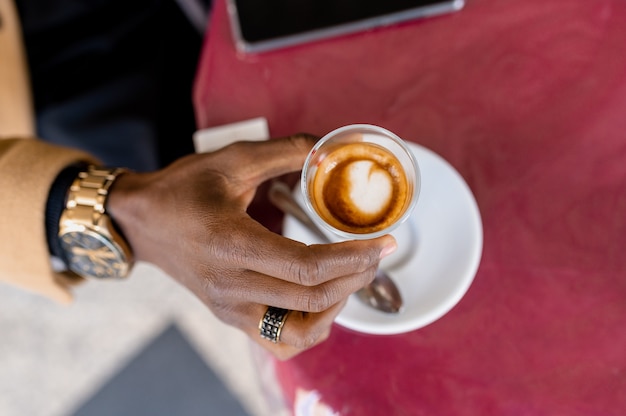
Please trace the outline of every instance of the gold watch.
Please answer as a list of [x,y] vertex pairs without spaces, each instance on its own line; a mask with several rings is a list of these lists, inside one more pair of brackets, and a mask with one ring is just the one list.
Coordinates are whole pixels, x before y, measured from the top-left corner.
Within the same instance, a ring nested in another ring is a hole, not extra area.
[[110,216],[106,213],[106,202],[109,190],[116,179],[126,169],[106,169],[90,166],[87,171],[81,172],[73,182],[69,191],[65,208],[60,218],[59,231],[60,243],[68,263],[69,269],[81,276],[89,278],[107,279],[127,277],[133,262],[131,251],[126,241],[115,228]]

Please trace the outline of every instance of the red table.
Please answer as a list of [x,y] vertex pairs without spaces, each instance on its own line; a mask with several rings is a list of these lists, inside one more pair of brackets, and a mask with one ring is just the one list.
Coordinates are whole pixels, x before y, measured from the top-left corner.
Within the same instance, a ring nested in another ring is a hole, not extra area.
[[335,325],[329,341],[289,361],[274,364],[288,406],[294,406],[297,390],[317,392],[320,402],[342,415],[626,415],[626,231],[626,2],[622,0],[469,0],[462,12],[259,55],[241,55],[234,50],[224,0],[217,0],[200,64],[194,96],[199,128],[265,115],[273,137],[304,131],[320,135],[345,124],[368,123],[381,125],[440,154],[462,174],[474,193],[483,216],[484,248],[481,265],[469,292],[451,312],[423,329],[396,336],[365,336]]

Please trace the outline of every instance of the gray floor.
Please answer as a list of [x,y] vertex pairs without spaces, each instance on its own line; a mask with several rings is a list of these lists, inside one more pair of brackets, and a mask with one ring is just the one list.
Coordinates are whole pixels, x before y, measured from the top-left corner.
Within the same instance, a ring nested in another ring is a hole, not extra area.
[[239,402],[209,367],[177,327],[174,323],[152,341],[120,371],[74,412],[72,416],[102,416],[119,415],[148,416],[209,416],[214,415],[249,416]]
[[[272,376],[272,367],[259,368],[259,363],[265,363],[263,352],[240,331],[220,323],[200,301],[158,269],[146,264],[138,264],[128,280],[121,282],[90,282],[75,288],[75,301],[67,307],[37,295],[0,283],[0,416],[25,416],[170,415],[218,415],[282,416],[287,414]],[[214,410],[217,406],[227,406],[229,411]]]

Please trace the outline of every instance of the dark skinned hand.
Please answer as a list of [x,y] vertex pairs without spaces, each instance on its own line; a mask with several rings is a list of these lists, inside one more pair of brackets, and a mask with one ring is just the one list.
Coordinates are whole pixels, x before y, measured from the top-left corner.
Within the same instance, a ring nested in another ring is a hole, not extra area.
[[[190,155],[159,171],[148,173],[127,173],[119,177],[111,191],[107,208],[128,240],[137,260],[154,264],[191,291],[222,321],[241,330],[280,359],[288,359],[328,338],[333,321],[344,305],[349,295],[372,281],[380,259],[393,251],[397,245],[390,235],[371,240],[308,246],[271,232],[249,216],[246,211],[259,185],[272,178],[300,170],[309,151],[317,140],[312,136],[302,134],[263,142],[238,142],[212,153]],[[292,310],[286,320],[278,344],[260,338],[258,325],[269,305]]]

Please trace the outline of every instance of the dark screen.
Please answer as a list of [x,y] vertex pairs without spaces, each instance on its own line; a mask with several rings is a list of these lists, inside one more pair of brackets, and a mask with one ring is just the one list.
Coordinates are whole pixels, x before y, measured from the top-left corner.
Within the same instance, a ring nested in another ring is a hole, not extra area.
[[245,40],[252,43],[265,40],[332,27],[345,23],[355,22],[374,17],[382,16],[420,7],[442,3],[442,0],[235,0],[242,36]]

